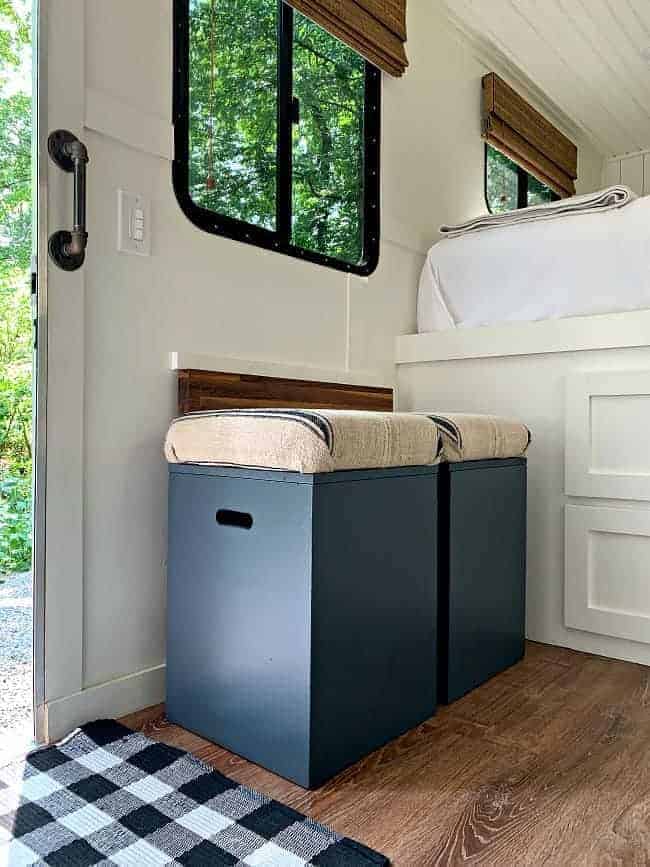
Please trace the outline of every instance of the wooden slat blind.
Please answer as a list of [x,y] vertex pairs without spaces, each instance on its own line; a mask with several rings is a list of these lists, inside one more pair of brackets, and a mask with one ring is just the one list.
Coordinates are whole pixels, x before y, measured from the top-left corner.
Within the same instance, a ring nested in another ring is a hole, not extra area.
[[563,197],[575,195],[575,181],[577,177],[577,146],[547,120],[494,72],[483,76],[483,137],[493,146]]
[[394,76],[401,76],[408,65],[404,44],[406,40],[406,0],[288,0],[290,5],[345,43],[382,70]]

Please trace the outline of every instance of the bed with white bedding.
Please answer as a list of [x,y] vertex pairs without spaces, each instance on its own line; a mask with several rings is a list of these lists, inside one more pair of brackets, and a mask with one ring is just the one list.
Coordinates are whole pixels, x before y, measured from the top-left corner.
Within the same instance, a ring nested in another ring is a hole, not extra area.
[[650,544],[650,459],[645,434],[650,416],[650,198],[629,199],[619,206],[533,221],[530,213],[514,212],[519,224],[487,229],[474,225],[455,227],[429,253],[420,284],[419,323],[421,332],[396,338],[396,391],[399,411],[485,413],[518,418],[536,432],[528,454],[527,636],[533,640],[650,665],[647,607],[638,602],[647,595],[647,576],[642,568],[635,580],[630,563],[640,562],[637,550]]
[[620,312],[650,308],[650,196],[628,201],[625,206],[530,221],[445,237],[431,248],[423,269],[418,292],[418,333],[522,321],[529,321]]

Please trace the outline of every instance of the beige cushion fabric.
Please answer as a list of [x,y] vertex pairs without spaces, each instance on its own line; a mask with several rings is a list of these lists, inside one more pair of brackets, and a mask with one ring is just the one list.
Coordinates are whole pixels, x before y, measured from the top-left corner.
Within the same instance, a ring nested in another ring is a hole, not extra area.
[[531,437],[529,429],[518,421],[491,415],[486,415],[455,413],[427,413],[427,417],[436,422],[442,435],[443,443],[443,461],[454,462],[488,459],[493,459],[525,456]]
[[408,413],[392,413],[333,410],[273,410],[258,409],[189,414],[172,422],[165,442],[165,454],[169,462],[258,467],[310,473],[329,472],[339,470],[436,464],[440,458],[441,440],[437,425],[429,417]]

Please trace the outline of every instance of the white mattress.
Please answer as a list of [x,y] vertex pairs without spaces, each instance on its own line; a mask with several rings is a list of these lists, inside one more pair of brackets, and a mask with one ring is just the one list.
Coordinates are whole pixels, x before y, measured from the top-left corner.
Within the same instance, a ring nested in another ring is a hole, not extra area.
[[418,292],[418,331],[422,333],[453,328],[466,328],[506,322],[540,320],[650,308],[650,195],[636,200],[620,209],[598,214],[585,214],[482,231],[456,238],[445,238],[431,248],[423,269]]

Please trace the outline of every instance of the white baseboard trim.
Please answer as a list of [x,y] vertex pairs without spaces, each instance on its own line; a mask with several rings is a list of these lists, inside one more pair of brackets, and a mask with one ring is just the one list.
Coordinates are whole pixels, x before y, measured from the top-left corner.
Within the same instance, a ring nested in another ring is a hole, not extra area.
[[47,742],[59,740],[80,725],[95,719],[119,717],[162,702],[165,697],[165,672],[166,666],[163,664],[85,689],[69,696],[47,702],[44,707],[45,720],[44,733]]
[[644,666],[650,668],[650,645],[643,643],[571,629],[562,628],[553,630],[553,634],[548,634],[547,630],[527,632],[526,636],[527,640],[546,645],[559,647],[600,657],[605,659],[618,660]]

